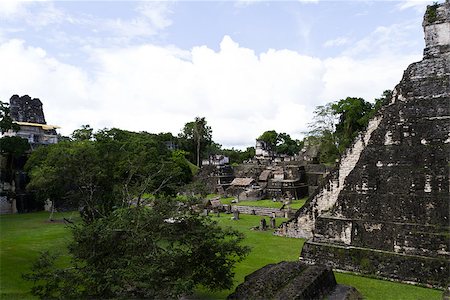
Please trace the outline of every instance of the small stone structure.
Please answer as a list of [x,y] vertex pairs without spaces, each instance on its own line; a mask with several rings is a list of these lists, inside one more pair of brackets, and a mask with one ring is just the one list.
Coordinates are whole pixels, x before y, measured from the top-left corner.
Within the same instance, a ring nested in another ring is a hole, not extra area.
[[407,68],[399,85],[394,90],[392,98],[369,123],[367,129],[354,143],[340,161],[339,167],[327,177],[323,185],[307,202],[288,223],[281,226],[278,233],[285,236],[313,238],[304,243],[301,259],[307,262],[325,264],[336,268],[408,282],[416,282],[444,288],[449,282],[450,267],[449,218],[450,195],[449,184],[450,138],[450,1],[444,3],[429,6],[423,22],[426,46],[423,60],[412,64]]
[[327,299],[333,300],[342,299],[357,300],[363,298],[355,288],[341,285],[337,285],[334,275],[331,269],[324,266],[320,266],[316,265],[312,266],[298,262],[282,262],[280,263],[267,265],[260,269],[245,277],[245,281],[236,288],[235,292],[229,295],[227,299],[238,299],[242,300],[249,299]]

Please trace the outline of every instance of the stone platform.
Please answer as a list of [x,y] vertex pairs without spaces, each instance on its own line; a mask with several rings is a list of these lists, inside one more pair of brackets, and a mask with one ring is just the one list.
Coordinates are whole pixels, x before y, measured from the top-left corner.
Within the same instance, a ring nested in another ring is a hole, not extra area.
[[282,263],[268,265],[245,277],[245,282],[238,286],[233,294],[229,295],[227,299],[315,299],[352,300],[363,299],[355,288],[341,285],[337,285],[334,275],[331,269],[322,265],[310,265],[298,262],[280,262]]

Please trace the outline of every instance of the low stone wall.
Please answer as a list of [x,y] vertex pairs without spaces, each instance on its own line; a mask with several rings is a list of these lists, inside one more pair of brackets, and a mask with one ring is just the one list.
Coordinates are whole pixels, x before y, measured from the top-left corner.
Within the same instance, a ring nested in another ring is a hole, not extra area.
[[267,216],[271,217],[274,212],[276,217],[283,217],[290,218],[294,216],[295,211],[291,210],[283,209],[281,210],[277,208],[256,207],[252,206],[243,206],[233,205],[232,207],[232,211],[238,210],[241,214],[255,215],[262,216]]
[[15,200],[12,203],[8,201],[7,197],[5,196],[0,196],[0,214],[6,214],[17,213],[17,210]]
[[303,262],[310,263],[323,264],[338,270],[345,270],[362,274],[365,274],[381,278],[387,278],[409,283],[414,282],[431,286],[438,288],[445,288],[448,283],[448,275],[450,271],[450,267],[446,258],[435,258],[413,255],[397,254],[390,252],[365,248],[346,246],[341,246],[307,241],[302,248],[301,259]]

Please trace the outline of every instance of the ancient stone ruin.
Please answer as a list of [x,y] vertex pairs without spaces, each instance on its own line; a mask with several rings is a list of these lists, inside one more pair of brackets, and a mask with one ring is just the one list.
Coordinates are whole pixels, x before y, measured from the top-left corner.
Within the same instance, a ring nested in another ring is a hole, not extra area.
[[[54,144],[58,142],[58,138],[56,130],[59,126],[47,125],[45,120],[42,102],[38,99],[25,95],[21,97],[17,95],[13,95],[10,99],[10,115],[12,119],[19,127],[19,131],[9,130],[2,135],[4,137],[19,137],[27,140],[32,150],[43,145]],[[36,204],[31,194],[27,192],[25,187],[28,179],[24,170],[24,165],[26,161],[26,155],[24,155],[9,162],[6,156],[0,159],[0,214],[20,212],[24,212],[36,209]]]
[[298,262],[282,262],[277,264],[271,264],[264,267],[247,276],[244,283],[240,284],[236,289],[234,293],[228,296],[228,299],[351,299],[356,300],[362,298],[358,291],[354,288],[347,286],[337,285],[334,275],[331,269],[324,266],[316,265],[313,266]]
[[32,98],[27,95],[20,97],[17,95],[13,95],[10,99],[10,113],[11,117],[14,121],[21,122],[25,122],[42,124],[46,124],[42,106],[42,102],[37,98]]
[[426,47],[422,61],[411,64],[406,70],[400,83],[396,86],[391,99],[370,122],[365,132],[354,143],[340,161],[338,168],[327,177],[325,183],[296,215],[279,229],[279,234],[294,237],[310,238],[303,247],[301,258],[305,262],[326,264],[334,268],[369,274],[401,281],[422,283],[438,287],[446,287],[449,282],[450,239],[449,212],[450,193],[449,185],[450,127],[450,1],[433,5],[427,8],[423,23]]

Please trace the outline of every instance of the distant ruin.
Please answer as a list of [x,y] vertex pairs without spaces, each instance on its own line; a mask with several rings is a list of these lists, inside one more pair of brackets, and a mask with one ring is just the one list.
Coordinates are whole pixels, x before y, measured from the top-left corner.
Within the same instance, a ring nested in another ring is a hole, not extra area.
[[43,111],[43,106],[41,101],[37,98],[32,98],[27,95],[21,97],[17,95],[13,95],[10,99],[10,113],[11,117],[14,121],[21,122],[35,123],[42,124],[46,124],[46,123]]
[[[32,98],[27,95],[22,96],[14,95],[10,98],[10,115],[13,122],[19,125],[19,131],[9,130],[4,133],[2,137],[19,137],[27,140],[31,150],[43,145],[54,144],[58,142],[58,138],[56,130],[59,126],[48,125],[45,119],[42,102],[36,98]],[[0,172],[0,214],[7,213],[24,212],[32,209],[36,209],[32,196],[26,191],[25,187],[28,179],[26,174],[23,169],[26,161],[26,155],[8,162],[6,157],[0,159],[2,172]],[[6,168],[6,164],[13,165],[12,172],[10,168]]]
[[13,95],[10,99],[10,114],[12,119],[20,128],[18,132],[11,130],[7,131],[3,136],[16,136],[27,139],[32,149],[41,145],[54,144],[58,142],[56,130],[60,126],[48,125],[45,120],[42,102],[37,98],[32,98],[27,95],[20,97],[17,95]]
[[256,155],[251,159],[237,166],[231,166],[227,157],[219,155],[211,156],[203,161],[202,173],[201,176],[207,181],[208,191],[230,197],[235,197],[239,200],[259,200],[263,199],[286,200],[300,199],[306,197],[315,191],[330,169],[324,165],[318,164],[317,160],[318,151],[312,150],[308,147],[302,150],[299,154],[291,156],[283,154],[281,155],[266,149],[264,143],[256,140]]
[[345,270],[408,282],[414,282],[444,288],[449,284],[450,232],[449,214],[450,192],[449,187],[450,121],[450,1],[433,5],[427,8],[423,24],[426,44],[423,60],[412,64],[407,68],[400,83],[395,88],[392,98],[369,123],[368,127],[347,151],[340,161],[337,169],[328,175],[324,183],[290,221],[279,228],[278,234],[291,237],[310,238],[303,247],[300,259],[305,262],[325,264],[339,270]]

